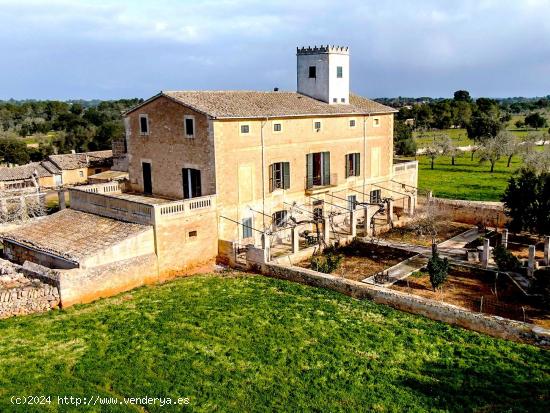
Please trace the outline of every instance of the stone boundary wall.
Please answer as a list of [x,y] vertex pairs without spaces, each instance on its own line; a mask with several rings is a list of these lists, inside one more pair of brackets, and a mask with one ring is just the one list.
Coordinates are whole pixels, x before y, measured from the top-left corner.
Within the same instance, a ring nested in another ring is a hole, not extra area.
[[334,290],[346,295],[360,299],[369,299],[379,304],[383,304],[404,311],[462,327],[496,337],[521,342],[527,342],[541,346],[550,346],[550,331],[540,327],[527,323],[469,311],[460,307],[381,287],[366,284],[327,274],[320,273],[309,269],[297,267],[291,267],[273,263],[265,263],[260,268],[264,275],[317,287]]
[[[432,197],[431,199],[442,213],[449,215],[453,221],[475,225],[481,222],[491,227],[503,227],[509,221],[509,217],[505,216],[503,203],[499,202],[494,202],[476,201],[448,199]],[[421,207],[426,201],[425,199],[421,199]]]
[[60,297],[56,279],[53,275],[48,273],[44,267],[39,268],[35,264],[30,266],[22,266],[0,259],[0,319],[18,315],[23,315],[47,311],[51,309],[56,308],[60,305]]

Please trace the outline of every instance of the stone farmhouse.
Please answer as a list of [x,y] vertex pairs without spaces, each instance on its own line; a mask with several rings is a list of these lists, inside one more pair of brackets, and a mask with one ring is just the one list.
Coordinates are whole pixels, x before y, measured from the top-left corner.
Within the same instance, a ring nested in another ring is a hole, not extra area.
[[271,91],[163,91],[125,113],[126,141],[115,143],[113,155],[116,164],[128,166],[129,178],[126,182],[111,182],[70,188],[71,207],[3,235],[4,256],[18,265],[28,261],[56,270],[62,305],[84,302],[139,286],[212,267],[216,261],[233,262],[239,253],[259,252],[259,260],[270,260],[276,243],[283,244],[292,237],[292,253],[301,245],[295,227],[297,210],[307,219],[305,226],[321,221],[326,242],[331,236],[328,220],[330,212],[337,209],[353,235],[361,217],[367,232],[375,228],[375,216],[384,213],[383,223],[394,220],[394,208],[411,213],[416,205],[417,163],[393,161],[393,118],[395,110],[350,92],[349,48],[324,46],[297,49],[297,92]]

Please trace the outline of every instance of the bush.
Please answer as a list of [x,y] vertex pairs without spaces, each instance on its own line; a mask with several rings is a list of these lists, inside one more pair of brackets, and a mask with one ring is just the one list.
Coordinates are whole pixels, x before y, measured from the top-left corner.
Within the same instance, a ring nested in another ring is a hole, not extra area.
[[501,245],[498,246],[493,249],[493,256],[499,270],[502,271],[512,271],[516,270],[520,267],[520,263],[518,259],[509,251]]
[[312,270],[324,273],[329,274],[336,270],[340,264],[343,258],[343,255],[337,253],[335,247],[329,247],[321,254],[312,256],[310,263]]
[[432,256],[428,262],[427,268],[430,278],[430,282],[434,290],[434,291],[444,284],[447,278],[449,266],[448,258],[440,258],[436,250],[434,249]]

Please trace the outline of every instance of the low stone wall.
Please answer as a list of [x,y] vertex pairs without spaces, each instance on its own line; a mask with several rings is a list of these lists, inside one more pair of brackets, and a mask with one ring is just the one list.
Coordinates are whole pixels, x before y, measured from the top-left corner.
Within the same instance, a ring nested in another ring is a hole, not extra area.
[[[457,200],[431,197],[431,199],[436,205],[438,210],[442,213],[449,216],[453,221],[458,222],[475,225],[479,223],[483,223],[487,226],[492,227],[503,227],[510,219],[505,215],[503,203],[499,202],[470,201],[466,200]],[[421,200],[420,202],[421,206],[427,201]]]
[[331,289],[358,299],[370,299],[377,303],[387,305],[400,310],[424,316],[434,320],[445,322],[497,337],[544,346],[550,346],[550,331],[534,325],[490,315],[472,312],[460,307],[381,287],[366,284],[327,274],[320,273],[312,270],[298,267],[291,267],[273,263],[266,263],[261,268],[263,274],[277,278],[309,285],[316,287]]
[[5,260],[0,260],[0,319],[12,316],[29,314],[46,311],[59,306],[60,300],[59,293],[55,279],[48,276],[48,274],[41,274],[35,272],[37,268],[26,268]]

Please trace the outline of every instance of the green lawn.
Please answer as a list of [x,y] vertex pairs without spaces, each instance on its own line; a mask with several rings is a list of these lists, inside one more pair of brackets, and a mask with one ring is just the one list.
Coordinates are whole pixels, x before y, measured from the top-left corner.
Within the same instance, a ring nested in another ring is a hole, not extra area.
[[143,409],[121,405],[117,406],[60,408],[56,402],[49,406],[15,406],[9,403],[12,395],[132,397],[190,397],[189,411],[249,412],[286,411],[348,412],[355,411],[480,411],[547,412],[550,408],[550,352],[535,347],[492,338],[364,301],[358,301],[333,292],[258,276],[201,276],[182,279],[160,286],[144,288],[113,298],[59,312],[0,321],[0,412],[72,411],[137,412],[166,412],[185,411],[181,407],[148,405]]
[[435,159],[434,171],[430,167],[430,159],[425,156],[419,156],[419,188],[433,191],[434,196],[446,198],[473,200],[499,201],[507,185],[509,177],[518,169],[522,162],[520,157],[514,157],[509,168],[507,166],[507,158],[498,161],[492,174],[490,170],[490,162],[481,163],[476,156],[472,162],[469,152],[455,159],[455,166],[452,166],[450,157],[439,157]]
[[414,132],[413,135],[416,141],[419,148],[425,147],[432,143],[434,135],[447,134],[452,139],[455,146],[467,146],[473,144],[473,141],[468,138],[466,129],[447,129],[443,130],[421,132]]

